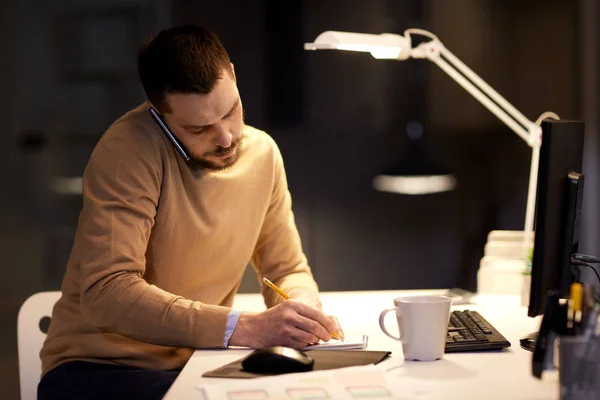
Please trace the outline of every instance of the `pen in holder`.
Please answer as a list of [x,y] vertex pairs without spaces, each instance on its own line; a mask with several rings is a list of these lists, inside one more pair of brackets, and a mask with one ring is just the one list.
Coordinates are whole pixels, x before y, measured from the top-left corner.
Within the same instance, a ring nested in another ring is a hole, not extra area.
[[566,400],[600,399],[600,336],[588,331],[587,334],[572,336],[560,336],[558,345],[559,351],[559,366],[560,400]]
[[559,365],[560,399],[567,400],[592,399],[600,398],[600,334],[598,320],[598,316],[600,312],[600,305],[587,301],[582,316],[579,321],[575,320],[575,335],[563,335],[558,338]]

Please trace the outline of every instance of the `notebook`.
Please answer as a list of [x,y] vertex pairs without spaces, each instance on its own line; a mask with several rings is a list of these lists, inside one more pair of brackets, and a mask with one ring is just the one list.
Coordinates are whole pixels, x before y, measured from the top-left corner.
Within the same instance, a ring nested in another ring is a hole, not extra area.
[[357,339],[349,338],[344,340],[343,342],[338,340],[333,339],[328,342],[320,342],[316,344],[307,346],[300,350],[353,350],[366,349],[368,344],[368,335],[363,335],[361,339]]

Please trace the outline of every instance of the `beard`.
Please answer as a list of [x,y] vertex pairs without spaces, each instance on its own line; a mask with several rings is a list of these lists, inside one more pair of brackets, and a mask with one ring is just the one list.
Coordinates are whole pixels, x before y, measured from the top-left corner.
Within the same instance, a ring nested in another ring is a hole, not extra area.
[[[192,155],[191,158],[195,167],[207,170],[216,171],[222,171],[227,169],[236,164],[242,152],[243,136],[234,142],[227,148],[218,148],[215,152],[207,153],[204,156],[200,157]],[[210,156],[222,156],[231,152],[231,156],[215,161],[210,160]]]

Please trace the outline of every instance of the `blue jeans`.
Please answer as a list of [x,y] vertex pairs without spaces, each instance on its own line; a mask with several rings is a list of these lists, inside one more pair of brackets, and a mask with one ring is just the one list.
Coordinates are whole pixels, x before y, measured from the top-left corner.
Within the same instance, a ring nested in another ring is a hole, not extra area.
[[60,365],[46,373],[42,378],[38,386],[38,400],[73,399],[100,400],[136,399],[145,400],[162,399],[180,372],[179,370],[165,371],[144,370],[125,366],[103,364],[78,361],[72,361]]

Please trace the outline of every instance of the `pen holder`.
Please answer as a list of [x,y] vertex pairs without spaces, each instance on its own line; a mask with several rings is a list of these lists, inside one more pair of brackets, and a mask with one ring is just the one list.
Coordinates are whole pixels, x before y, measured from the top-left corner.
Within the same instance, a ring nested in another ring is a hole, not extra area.
[[561,336],[558,343],[559,353],[559,366],[560,400],[567,400],[600,399],[600,337],[593,335],[580,335],[576,336]]

